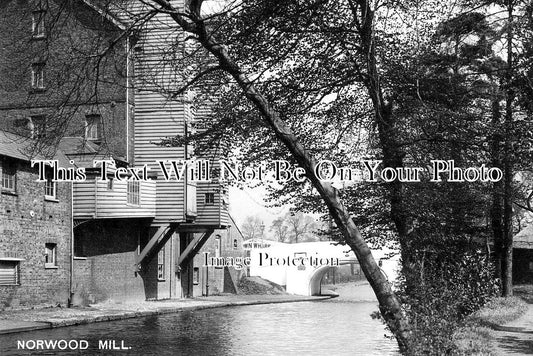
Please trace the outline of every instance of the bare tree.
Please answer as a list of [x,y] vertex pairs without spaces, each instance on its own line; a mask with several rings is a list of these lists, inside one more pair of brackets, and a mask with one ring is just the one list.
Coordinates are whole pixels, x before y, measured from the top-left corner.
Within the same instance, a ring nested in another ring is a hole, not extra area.
[[247,239],[251,239],[256,238],[263,237],[264,224],[263,223],[259,216],[255,215],[253,216],[247,216],[243,224],[242,225],[241,230],[246,240]]
[[295,243],[307,241],[314,241],[319,239],[313,235],[318,226],[317,222],[310,216],[302,212],[289,212],[284,215],[277,218],[272,222],[270,229],[275,235],[278,241],[282,242]]
[[312,217],[301,212],[295,213],[287,213],[286,219],[289,226],[290,238],[292,242],[296,243],[306,241],[312,238],[311,233],[315,230],[316,226],[316,222]]
[[270,228],[270,231],[274,233],[274,235],[279,242],[287,242],[289,238],[289,233],[285,218],[283,217],[278,217],[272,221]]

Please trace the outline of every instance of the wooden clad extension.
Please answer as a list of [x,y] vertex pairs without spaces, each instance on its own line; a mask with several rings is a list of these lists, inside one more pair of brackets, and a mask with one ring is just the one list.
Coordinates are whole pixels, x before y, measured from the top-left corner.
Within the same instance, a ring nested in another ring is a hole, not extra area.
[[128,192],[128,182],[113,180],[112,185],[108,182],[99,180],[88,180],[86,181],[73,183],[73,199],[74,219],[120,218],[133,218],[154,217],[156,213],[156,181],[138,181],[138,198],[134,198],[135,191]]
[[[205,111],[192,112],[192,98],[189,92],[177,94],[175,92],[185,80],[183,68],[177,64],[181,54],[187,52],[183,43],[185,36],[168,14],[160,12],[144,24],[134,51],[135,81],[134,155],[136,165],[148,165],[151,171],[158,172],[157,181],[156,212],[153,224],[161,226],[167,223],[178,223],[183,222],[220,227],[228,225],[227,206],[228,202],[227,193],[218,184],[194,183],[185,180],[165,179],[157,161],[180,161],[194,158],[186,147],[167,147],[156,144],[162,139],[185,135],[196,114],[204,114],[210,104],[205,104]],[[140,2],[131,2],[131,13],[142,13],[148,9]],[[172,4],[181,9],[183,1],[173,0]],[[205,203],[205,194],[213,194],[209,201]]]
[[[205,224],[222,227],[226,227],[230,225],[229,210],[229,202],[228,187],[226,183],[214,182],[197,182],[197,214],[196,223],[201,224]],[[211,169],[219,173],[220,169],[219,159],[225,159],[228,149],[224,144],[218,142],[212,144],[210,149],[202,151],[197,159],[210,161]],[[198,133],[205,129],[200,126],[201,119],[208,118],[212,115],[212,103],[207,101],[202,105],[198,105],[193,112],[196,119],[195,129]]]
[[163,139],[185,134],[185,123],[190,115],[189,105],[181,95],[170,100],[168,91],[176,86],[177,79],[172,66],[173,60],[170,54],[174,51],[173,47],[182,35],[166,14],[158,14],[144,25],[142,31],[135,56],[135,107],[134,152],[136,165],[148,165],[150,170],[158,172],[157,181],[156,213],[154,221],[154,225],[160,225],[170,222],[181,222],[185,221],[186,194],[184,181],[173,179],[166,181],[157,161],[177,161],[186,159],[185,147],[167,147],[156,145]]
[[229,205],[229,200],[227,190],[221,183],[209,183],[199,182],[197,186],[197,215],[195,223],[202,225],[212,225],[221,227],[225,227],[229,225],[229,215],[228,211]]

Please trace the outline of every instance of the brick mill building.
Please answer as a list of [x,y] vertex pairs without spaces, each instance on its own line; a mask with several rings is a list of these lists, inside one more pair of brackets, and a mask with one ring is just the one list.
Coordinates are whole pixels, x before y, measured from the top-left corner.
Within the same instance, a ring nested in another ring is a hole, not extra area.
[[[38,171],[31,167],[30,158],[32,140],[0,130],[0,169],[1,183],[0,208],[0,309],[33,306],[65,304],[69,296],[70,261],[72,216],[71,209],[71,191],[69,183],[57,183],[52,181],[38,182]],[[55,157],[33,156],[37,159],[53,158],[64,164],[68,160],[59,152]]]
[[[17,193],[3,188],[0,215],[0,267],[20,276],[8,283],[0,278],[0,307],[30,306],[39,303],[58,304],[95,302],[105,300],[137,300],[186,297],[201,294],[202,290],[195,287],[195,274],[202,266],[195,265],[194,257],[215,231],[225,231],[231,224],[228,212],[227,187],[219,183],[193,182],[186,179],[165,181],[155,160],[179,160],[197,158],[191,146],[166,147],[154,144],[162,138],[189,134],[196,118],[205,108],[194,110],[186,93],[170,101],[153,87],[172,80],[171,75],[161,68],[167,67],[161,54],[183,38],[167,21],[165,15],[156,15],[134,31],[126,31],[135,21],[135,14],[142,13],[141,2],[132,1],[132,10],[127,13],[99,7],[100,1],[73,1],[53,0],[13,1],[4,2],[0,22],[3,35],[0,40],[0,126],[8,139],[0,143],[3,171],[11,172],[16,165]],[[36,172],[29,167],[30,158],[58,156],[62,152],[69,158],[62,160],[64,167],[85,167],[87,174],[85,181],[64,184],[57,191],[58,201],[49,202],[42,194],[45,183],[34,181]],[[141,167],[149,167],[151,180],[143,181],[112,179],[113,169]],[[92,167],[94,159],[111,160],[115,163],[108,180],[101,180],[99,168]],[[54,243],[57,268],[48,270],[43,262]],[[10,147],[18,143],[33,148],[24,156],[14,155]]]
[[238,258],[242,259],[245,255],[243,246],[244,238],[242,233],[230,215],[230,226],[226,229],[219,229],[214,231],[211,238],[206,242],[194,258],[193,271],[193,295],[211,295],[221,293],[238,293],[238,282],[240,278],[247,275],[247,267],[211,266],[204,266],[205,260],[205,252],[209,257]]

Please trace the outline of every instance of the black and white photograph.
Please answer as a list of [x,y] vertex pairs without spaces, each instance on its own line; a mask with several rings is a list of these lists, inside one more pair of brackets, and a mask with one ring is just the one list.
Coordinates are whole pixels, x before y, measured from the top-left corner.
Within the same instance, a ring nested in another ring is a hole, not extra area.
[[0,0],[0,355],[134,355],[220,356],[233,355],[488,356],[533,355],[533,1],[527,0]]

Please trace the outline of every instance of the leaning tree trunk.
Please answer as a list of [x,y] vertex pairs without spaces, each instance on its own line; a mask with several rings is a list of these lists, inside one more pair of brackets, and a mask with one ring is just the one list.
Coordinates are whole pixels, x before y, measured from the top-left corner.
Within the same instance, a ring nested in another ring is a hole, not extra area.
[[354,251],[365,275],[374,291],[379,302],[381,314],[396,337],[401,351],[405,351],[409,348],[411,332],[409,324],[399,301],[372,255],[370,249],[362,237],[346,208],[342,204],[335,188],[330,184],[319,180],[314,173],[316,162],[313,156],[305,149],[296,136],[280,117],[278,112],[272,107],[267,99],[247,77],[229,55],[224,46],[216,41],[206,29],[200,15],[201,0],[188,2],[188,14],[186,18],[166,0],[152,0],[163,8],[182,29],[196,35],[201,45],[217,59],[221,68],[231,76],[243,91],[245,96],[256,108],[275,135],[286,147],[300,166],[305,169],[307,176],[320,195],[341,232],[347,245]]
[[200,40],[204,47],[217,57],[220,63],[239,85],[248,99],[254,104],[273,131],[275,135],[288,149],[299,165],[305,169],[307,176],[326,204],[332,217],[341,231],[346,242],[356,255],[363,271],[378,298],[381,313],[389,326],[396,336],[401,349],[406,350],[409,344],[410,328],[400,304],[389,283],[381,271],[371,253],[370,249],[359,232],[346,208],[342,204],[335,189],[328,183],[320,181],[314,173],[316,161],[304,148],[292,131],[279,117],[277,112],[249,80],[241,72],[238,67],[232,60],[222,46],[216,43],[208,35],[202,35]]
[[328,183],[320,181],[314,173],[316,161],[304,148],[292,131],[279,117],[278,113],[239,69],[222,46],[216,43],[208,35],[202,35],[200,40],[204,47],[217,57],[220,63],[239,85],[248,99],[254,104],[273,131],[275,135],[288,149],[299,165],[305,169],[307,176],[326,204],[331,215],[343,235],[346,244],[350,246],[356,255],[363,271],[378,299],[381,313],[392,331],[396,336],[401,350],[406,350],[409,344],[410,328],[400,304],[389,283],[381,271],[371,253],[370,249],[362,237],[346,208],[342,204],[335,189]]

